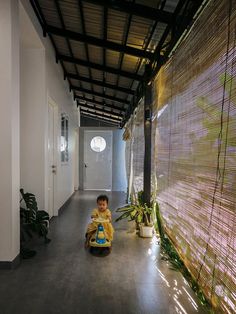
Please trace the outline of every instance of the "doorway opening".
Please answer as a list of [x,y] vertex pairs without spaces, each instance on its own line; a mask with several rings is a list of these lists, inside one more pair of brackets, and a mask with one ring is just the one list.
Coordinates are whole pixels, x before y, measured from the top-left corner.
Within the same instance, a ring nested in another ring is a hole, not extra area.
[[113,136],[112,131],[85,130],[84,135],[84,190],[97,190],[112,191],[112,138]]
[[57,104],[50,98],[48,100],[48,212],[50,217],[58,215],[57,208],[57,170],[58,148],[58,108]]

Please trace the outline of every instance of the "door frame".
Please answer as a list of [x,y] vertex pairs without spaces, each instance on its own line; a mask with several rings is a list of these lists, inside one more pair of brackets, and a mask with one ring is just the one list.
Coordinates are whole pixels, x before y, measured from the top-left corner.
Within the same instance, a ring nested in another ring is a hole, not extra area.
[[[58,205],[57,207],[58,202],[57,185],[57,180],[59,160],[59,132],[58,134],[59,126],[59,108],[56,102],[49,96],[47,98],[48,126],[47,139],[46,143],[47,145],[47,161],[46,165],[47,171],[46,180],[47,200],[46,205],[47,203],[47,210],[51,218],[54,216],[58,216]],[[50,120],[49,113],[49,107],[50,105],[53,110],[53,138],[54,136],[53,143],[53,155],[54,163],[56,166],[56,174],[54,174],[53,179],[53,207],[51,211],[49,208],[49,183],[51,167],[49,158],[49,151],[48,147],[49,139],[49,122],[50,124],[49,118]]]
[[74,129],[74,150],[72,158],[73,158],[73,177],[74,191],[75,191],[79,189],[79,129],[78,127]]
[[[83,190],[86,191],[108,191],[106,192],[112,191],[112,187],[113,169],[113,132],[111,129],[105,130],[107,129],[98,129],[100,128],[95,129],[91,129],[87,128],[89,129],[84,129],[83,136],[83,158],[82,163],[83,163],[82,167],[83,171],[82,173],[83,179]],[[85,136],[86,132],[95,132],[93,133],[99,132],[97,133],[104,132],[109,132],[111,135],[111,146],[112,144],[111,153],[111,168],[110,175],[111,185],[111,189],[97,189],[85,188],[85,177],[86,179],[85,168]]]

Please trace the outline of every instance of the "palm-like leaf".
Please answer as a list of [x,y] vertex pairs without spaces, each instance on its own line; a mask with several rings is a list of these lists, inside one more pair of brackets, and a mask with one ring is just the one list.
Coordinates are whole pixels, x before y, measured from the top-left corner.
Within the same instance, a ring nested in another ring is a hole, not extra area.
[[117,209],[116,212],[124,212],[134,207],[130,206],[132,205],[128,205]]
[[130,217],[130,213],[131,213],[133,209],[129,209],[131,210],[128,210],[122,213],[115,221],[117,222],[123,219],[125,219],[129,217]]
[[122,207],[117,209],[116,211],[122,214],[116,219],[116,222],[124,219],[128,219],[128,221],[134,221],[134,219],[137,223],[141,223],[144,222],[147,224],[149,224],[152,211],[152,208],[147,207],[146,204],[140,204],[140,202],[137,204],[133,204]]

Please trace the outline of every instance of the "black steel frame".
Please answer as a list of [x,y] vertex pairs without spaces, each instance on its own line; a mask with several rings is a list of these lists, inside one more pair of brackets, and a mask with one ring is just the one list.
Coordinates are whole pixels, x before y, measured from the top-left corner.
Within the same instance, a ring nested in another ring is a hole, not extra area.
[[[136,3],[135,0],[131,1],[121,0],[78,0],[79,16],[83,32],[79,33],[66,29],[62,12],[59,0],[53,0],[57,11],[61,26],[57,27],[49,24],[46,20],[38,0],[29,0],[41,25],[45,37],[48,34],[55,51],[56,61],[60,63],[64,72],[64,79],[68,80],[69,86],[73,93],[74,97],[80,106],[80,101],[92,104],[100,113],[103,109],[105,115],[111,109],[111,114],[116,114],[114,110],[124,113],[121,127],[127,122],[144,93],[144,79],[152,80],[162,65],[168,58],[173,48],[186,28],[190,26],[196,12],[204,0],[179,0],[173,13],[165,11],[165,6],[166,0],[162,1],[158,9]],[[142,49],[128,46],[127,43],[132,16],[137,16],[154,21],[153,26],[145,45]],[[86,21],[84,15],[83,3],[88,2],[103,7],[103,38],[97,38],[86,34]],[[109,9],[117,10],[124,13],[129,14],[122,44],[115,43],[107,39],[107,18]],[[148,47],[159,21],[167,25],[161,39],[156,44],[156,48],[154,52],[148,51]],[[139,58],[139,62],[135,72],[130,72],[122,70],[123,58],[126,53]],[[100,64],[89,60],[88,44],[94,45],[103,48],[103,62]],[[70,41],[71,39],[85,43],[86,60],[79,59],[74,56]],[[106,49],[120,52],[120,58],[118,68],[107,66],[106,61]],[[68,46],[69,55],[62,55],[56,46],[54,38],[55,35],[64,37]],[[92,77],[91,69],[95,69],[103,72],[103,77],[102,81],[96,80]],[[119,85],[120,76],[133,80],[131,85],[123,87]],[[111,73],[117,75],[116,85],[106,81],[106,73]],[[151,71],[140,76],[140,68],[144,61],[148,64]],[[78,66],[87,67],[89,72],[89,77],[84,77],[79,73]],[[65,62],[74,63],[75,73],[68,73],[65,66]],[[98,93],[93,90],[96,85],[103,88],[103,93]],[[81,86],[83,82],[89,83],[92,89],[86,89]],[[127,98],[123,99],[115,95],[119,92],[125,93]],[[134,91],[133,86],[135,81],[139,82],[137,89]],[[113,96],[107,94],[107,89],[114,91]],[[78,87],[71,82],[72,79],[78,81]],[[104,100],[112,101],[112,105],[108,105]],[[102,102],[97,101],[95,97],[103,98]],[[79,91],[83,96],[77,95],[75,91]],[[115,103],[122,104],[122,107],[115,106]],[[91,94],[92,100],[85,96]],[[166,39],[170,37],[169,43]]]

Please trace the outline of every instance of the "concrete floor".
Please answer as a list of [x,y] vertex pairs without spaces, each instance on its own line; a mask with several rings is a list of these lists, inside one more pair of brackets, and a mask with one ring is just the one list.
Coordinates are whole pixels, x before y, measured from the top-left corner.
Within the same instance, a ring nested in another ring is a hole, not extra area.
[[[179,272],[171,271],[166,262],[160,260],[159,247],[157,240],[142,239],[135,235],[132,225],[125,222],[113,224],[116,230],[112,253],[108,256],[103,258],[95,257],[88,252],[84,250],[84,235],[87,224],[90,220],[90,214],[95,205],[95,200],[98,193],[86,191],[76,193],[67,207],[58,218],[54,218],[51,223],[50,234],[52,241],[48,246],[39,242],[37,247],[38,255],[30,260],[24,260],[16,270],[0,270],[0,314],[54,314],[58,313],[73,314],[165,314],[180,313],[184,314],[205,313],[192,291]],[[113,192],[108,194],[110,198],[110,208],[114,210],[125,203],[125,197],[123,193]],[[114,213],[113,218],[118,215]]]

